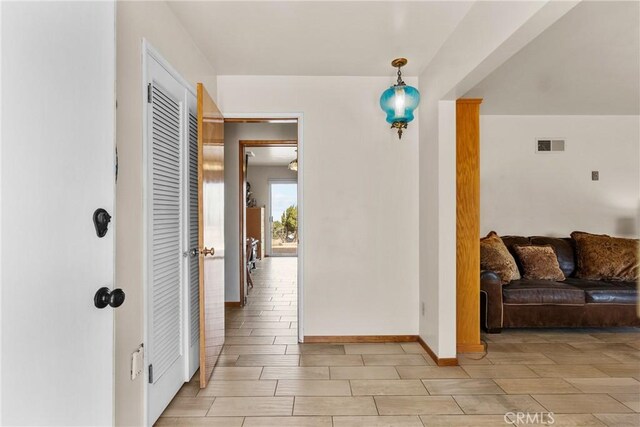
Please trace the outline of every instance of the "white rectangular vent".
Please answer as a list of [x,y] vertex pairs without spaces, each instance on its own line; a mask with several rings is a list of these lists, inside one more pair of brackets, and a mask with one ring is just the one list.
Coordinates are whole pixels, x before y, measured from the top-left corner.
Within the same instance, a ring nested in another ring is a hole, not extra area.
[[562,152],[566,151],[565,150],[565,139],[559,138],[536,138],[536,147],[535,149],[536,153]]

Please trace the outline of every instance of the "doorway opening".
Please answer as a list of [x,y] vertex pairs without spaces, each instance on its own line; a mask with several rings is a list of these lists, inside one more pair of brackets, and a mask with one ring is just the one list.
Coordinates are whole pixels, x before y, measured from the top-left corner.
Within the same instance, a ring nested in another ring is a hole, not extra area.
[[[234,195],[237,199],[238,213],[237,243],[238,247],[238,280],[235,285],[230,280],[227,289],[227,329],[230,335],[238,336],[234,341],[262,343],[269,336],[275,337],[272,344],[297,343],[301,327],[299,314],[301,295],[300,288],[302,245],[302,187],[299,163],[301,128],[300,118],[289,118],[272,119],[225,119],[225,144],[228,148],[237,147],[238,185]],[[241,329],[251,328],[250,338],[240,338],[244,331],[230,331],[234,327]]]
[[[239,213],[240,235],[240,306],[256,305],[255,300],[251,305],[248,299],[249,292],[255,287],[254,274],[261,266],[274,266],[282,264],[266,259],[275,255],[272,250],[273,234],[275,229],[277,244],[283,247],[288,237],[296,242],[296,253],[292,256],[297,256],[298,223],[297,188],[298,171],[289,168],[289,164],[297,158],[297,140],[273,139],[271,140],[239,140],[240,178],[239,194],[240,206]],[[295,184],[296,193],[292,193],[290,186],[286,188],[286,195],[282,192],[283,186],[277,195],[280,199],[275,202],[277,211],[272,211],[271,183],[278,180]],[[264,130],[267,135],[286,135],[287,130],[281,129],[270,130],[267,126]],[[276,280],[280,272],[271,268],[267,277],[261,278],[265,280]],[[242,126],[240,136],[245,130],[246,126],[255,126],[253,123]],[[281,216],[274,219],[272,213]],[[296,131],[295,126],[287,132]],[[295,204],[283,206],[287,202]]]

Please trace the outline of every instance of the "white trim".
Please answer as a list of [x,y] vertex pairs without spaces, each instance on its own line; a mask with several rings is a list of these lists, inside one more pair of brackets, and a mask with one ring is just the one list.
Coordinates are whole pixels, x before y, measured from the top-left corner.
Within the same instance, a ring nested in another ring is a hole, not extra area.
[[180,74],[169,62],[165,60],[159,52],[143,37],[142,42],[143,70],[143,89],[144,97],[143,102],[146,103],[146,84],[149,83],[146,73],[146,56],[148,55],[154,59],[173,77],[193,95],[197,97],[195,88],[186,80]]
[[304,163],[303,118],[304,114],[302,112],[294,113],[243,113],[223,112],[223,117],[237,119],[269,119],[296,118],[298,135],[297,139],[298,153],[298,247],[297,270],[298,304],[298,342],[304,342],[304,257],[304,248],[305,244],[304,235],[304,199],[303,195],[304,181]]
[[[113,414],[112,421],[115,425],[115,384],[116,386],[115,377],[115,338],[116,340],[115,315],[114,318],[114,332],[113,336],[114,342],[114,349],[113,347],[114,356],[112,362],[112,374],[114,379],[112,397],[112,410]],[[2,174],[0,174],[0,242],[2,242],[2,214],[3,210],[2,195]],[[1,384],[3,384],[2,379],[2,365],[0,362],[0,414],[2,414],[2,408],[3,396]],[[0,289],[0,333],[2,330],[2,289]],[[2,104],[0,101],[0,135],[2,135]],[[0,277],[2,277],[2,245],[0,245]],[[0,59],[0,83],[2,80],[2,59]],[[2,163],[2,148],[3,144],[0,144],[0,166]],[[0,26],[2,22],[2,7],[0,4]],[[4,354],[2,351],[2,341],[0,338],[0,355]],[[115,248],[116,244],[114,239],[114,264],[116,259]],[[2,31],[0,31],[0,46],[2,46]],[[115,285],[118,286],[115,282],[115,267],[114,269],[113,276]],[[114,127],[114,140],[116,137],[116,130]],[[115,211],[115,197],[114,195],[114,213]],[[0,415],[0,422],[2,422],[2,418]],[[113,145],[117,148],[116,143]],[[114,121],[115,119],[115,112],[114,114]]]
[[[271,204],[271,187],[272,183],[289,184],[294,184],[298,185],[297,179],[289,178],[269,178],[267,182],[268,185],[267,210],[269,217],[272,217]],[[270,226],[268,230],[265,230],[266,241],[265,242],[265,251],[268,256],[282,257],[288,255],[273,255],[272,250],[272,233],[271,226],[273,221],[269,221]],[[296,197],[296,205],[299,203]],[[297,249],[296,251],[296,257],[297,255]]]
[[[148,66],[148,59],[151,55],[152,49],[144,37],[142,43],[142,73],[141,90],[142,114],[142,135],[143,139],[142,150],[142,192],[143,198],[142,233],[142,258],[143,262],[142,275],[143,293],[142,291],[143,319],[143,344],[149,343],[148,334],[148,322],[149,310],[148,303],[149,293],[147,284],[148,282],[148,267],[146,261],[148,258],[148,222],[149,210],[147,196],[149,188],[148,177],[149,147],[148,122],[148,100],[147,90],[149,79],[147,70]],[[148,385],[149,381],[148,374],[148,351],[144,351],[143,384],[143,426],[149,426],[148,413],[149,404],[148,399]]]

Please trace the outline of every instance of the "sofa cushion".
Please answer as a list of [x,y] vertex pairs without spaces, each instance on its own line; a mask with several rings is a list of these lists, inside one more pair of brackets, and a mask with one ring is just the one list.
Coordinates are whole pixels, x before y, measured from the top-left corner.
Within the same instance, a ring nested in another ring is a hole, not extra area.
[[636,282],[606,281],[598,281],[574,278],[569,278],[565,282],[584,290],[586,303],[621,304],[636,304],[638,301],[638,291]]
[[515,245],[526,245],[531,244],[528,237],[520,236],[500,236],[503,242],[516,261],[516,264],[520,271],[524,270],[523,269],[520,263],[514,250]]
[[575,252],[573,239],[567,238],[558,238],[537,236],[533,236],[529,239],[532,245],[551,245],[553,248],[556,254],[560,268],[566,277],[570,277],[574,274],[575,268]]
[[605,235],[597,235],[575,231],[570,235],[576,241],[576,252],[577,266],[576,277],[585,279],[600,280],[635,281],[638,277],[640,267],[638,239],[615,238]]
[[514,250],[522,267],[522,274],[523,278],[528,279],[544,280],[563,281],[565,278],[563,271],[559,268],[559,264],[553,247],[550,245],[539,246],[535,245],[527,245],[525,246],[515,245]]
[[503,286],[503,300],[504,304],[541,305],[581,305],[585,303],[585,292],[580,288],[564,283],[542,280],[533,280],[523,279],[512,281],[510,284]]
[[510,281],[520,279],[520,273],[512,254],[510,253],[500,237],[496,233],[492,231],[484,238],[480,239],[480,262],[482,270],[486,270],[493,271],[499,275],[503,284],[509,283]]

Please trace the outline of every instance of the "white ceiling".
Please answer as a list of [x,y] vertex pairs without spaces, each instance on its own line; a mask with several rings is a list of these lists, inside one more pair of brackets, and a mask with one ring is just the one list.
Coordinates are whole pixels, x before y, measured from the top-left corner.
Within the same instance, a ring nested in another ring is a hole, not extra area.
[[583,1],[564,16],[465,95],[465,97],[483,97],[482,114],[545,115],[579,114],[589,115],[640,114],[640,5],[637,1],[625,2],[601,2]]
[[471,1],[444,1],[408,2],[385,1],[381,2],[361,1],[344,2],[328,1],[295,2],[287,1],[252,2],[174,1],[168,4],[203,52],[219,75],[337,75],[370,76],[393,75],[394,71],[390,65],[392,59],[403,56],[410,60],[404,71],[406,75],[416,76],[426,66],[472,5]]
[[290,162],[296,158],[296,147],[251,147],[246,150],[253,152],[255,156],[253,157],[249,157],[248,166],[287,166]]

